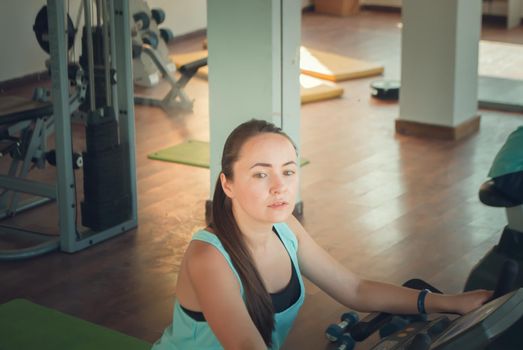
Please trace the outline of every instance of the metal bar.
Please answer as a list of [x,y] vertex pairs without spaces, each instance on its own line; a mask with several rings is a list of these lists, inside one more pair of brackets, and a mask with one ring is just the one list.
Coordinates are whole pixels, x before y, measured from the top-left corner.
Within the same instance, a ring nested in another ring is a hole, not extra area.
[[10,215],[22,212],[44,204],[48,203],[54,199],[52,199],[47,197],[45,198],[37,198],[35,197],[28,200],[24,200],[17,206],[16,210],[17,211],[13,213],[9,210],[8,209],[0,210],[0,220],[5,218]]
[[50,63],[52,82],[53,107],[55,122],[55,142],[56,146],[57,192],[59,215],[60,245],[62,250],[69,251],[73,249],[76,238],[76,207],[74,179],[72,160],[71,130],[69,98],[69,84],[67,70],[67,47],[63,35],[65,28],[63,19],[65,15],[63,0],[48,0],[49,34],[50,55],[51,59]]
[[124,179],[125,185],[130,190],[132,201],[132,213],[131,220],[137,223],[137,201],[136,178],[135,141],[135,123],[134,111],[132,58],[131,49],[131,39],[129,19],[129,1],[125,0],[109,0],[114,3],[113,15],[115,28],[114,37],[119,38],[116,43],[117,47],[115,54],[116,65],[118,69],[117,89],[118,103],[120,140],[124,156],[124,168],[127,175]]
[[94,64],[93,50],[92,31],[91,14],[92,16],[91,5],[91,0],[83,0],[84,4],[85,23],[87,46],[88,75],[89,85],[89,90],[90,110],[93,111],[96,109],[95,91]]
[[[109,34],[110,41],[111,63],[111,69],[116,72],[116,61],[115,57],[116,49],[115,26],[114,15],[115,11],[114,10],[114,1],[107,1],[107,13],[109,29],[110,35]],[[111,105],[115,111],[115,115],[118,116],[118,103],[117,88],[116,84],[111,84],[111,89],[112,101]]]
[[[29,170],[32,163],[32,159],[42,141],[42,132],[44,125],[44,120],[40,118],[36,120],[33,130],[29,132],[31,135],[28,147],[27,148],[22,167],[18,176],[23,180],[28,174]],[[10,206],[10,210],[13,212],[16,212],[16,208],[18,204],[19,194],[17,191],[13,195]]]
[[114,227],[105,230],[101,232],[95,232],[89,231],[82,234],[82,237],[75,242],[75,246],[76,250],[84,249],[108,239],[114,237],[132,229],[136,227],[138,222],[134,219],[122,223]]
[[44,197],[55,199],[57,198],[57,191],[56,186],[52,185],[31,180],[28,180],[4,175],[0,175],[0,187],[6,188],[14,191],[19,192],[31,194],[39,196]]
[[139,96],[135,96],[134,98],[134,102],[137,104],[150,106],[154,106],[164,108],[166,107],[163,100],[153,99],[155,98],[150,98]]
[[164,77],[165,78],[169,81],[170,85],[174,87],[178,85],[176,80],[165,67],[157,53],[150,45],[144,44],[142,46],[142,51],[145,53],[152,59],[156,66],[161,72]]
[[60,241],[58,237],[54,238],[28,248],[19,249],[11,250],[0,250],[0,261],[5,261],[20,260],[42,255],[49,252],[54,251],[58,249],[60,245]]
[[[1,195],[0,196],[0,208],[3,209],[9,210],[10,205],[9,204],[13,194],[9,191],[3,191]],[[17,159],[12,159],[8,172],[8,176],[12,177],[16,176],[16,174],[18,170],[18,165],[21,161]]]
[[81,3],[80,2],[79,7],[75,22],[75,27],[76,31],[75,36],[75,40],[76,42],[76,37],[78,33],[79,30],[78,30],[80,23],[81,17],[83,13],[83,3]]
[[175,77],[168,71],[162,62],[157,52],[148,45],[144,44],[142,47],[143,53],[147,54],[171,86],[170,90],[160,102],[160,106],[164,108],[171,107],[176,104],[176,99],[179,95],[180,99],[180,107],[187,109],[193,108],[193,103],[185,93],[182,86],[185,86],[190,78],[186,76],[182,75],[182,78],[178,81],[176,81]]
[[96,16],[97,20],[96,25],[100,27],[101,21],[101,2],[100,0],[96,0]]
[[104,61],[105,90],[106,98],[106,103],[108,106],[112,106],[111,81],[110,72],[111,64],[112,52],[109,51],[110,44],[109,25],[109,19],[107,1],[103,0],[101,2],[101,6],[103,22],[103,39]]

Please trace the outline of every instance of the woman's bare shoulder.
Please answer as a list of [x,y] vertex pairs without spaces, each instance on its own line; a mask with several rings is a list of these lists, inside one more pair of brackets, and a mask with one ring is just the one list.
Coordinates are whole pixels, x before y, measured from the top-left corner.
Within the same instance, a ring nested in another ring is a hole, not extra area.
[[202,274],[206,275],[210,273],[215,273],[223,271],[230,271],[227,261],[221,251],[214,245],[208,242],[196,239],[193,239],[190,243],[185,254],[184,260],[186,261],[188,270],[191,275],[198,274],[198,275]]

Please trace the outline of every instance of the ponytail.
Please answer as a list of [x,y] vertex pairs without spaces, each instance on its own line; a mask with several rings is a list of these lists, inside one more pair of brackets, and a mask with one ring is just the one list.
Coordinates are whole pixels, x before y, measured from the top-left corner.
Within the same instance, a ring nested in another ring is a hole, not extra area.
[[[233,265],[237,271],[243,286],[246,307],[251,318],[268,348],[272,346],[272,333],[275,327],[274,310],[271,298],[255,265],[242,233],[233,215],[231,199],[224,193],[219,176],[214,193],[212,205],[212,227],[231,259]],[[240,151],[244,143],[252,137],[265,133],[271,133],[280,135],[288,139],[291,144],[296,148],[293,142],[281,129],[266,121],[253,119],[240,125],[230,134],[225,143],[221,161],[222,172],[228,180],[233,180],[233,165],[238,159]]]
[[239,275],[244,289],[245,303],[249,314],[254,324],[258,330],[268,348],[272,347],[272,333],[275,323],[273,315],[274,311],[271,298],[264,284],[247,247],[243,236],[233,216],[231,200],[224,193],[219,177],[215,189],[212,206],[213,228],[231,259],[233,264]]

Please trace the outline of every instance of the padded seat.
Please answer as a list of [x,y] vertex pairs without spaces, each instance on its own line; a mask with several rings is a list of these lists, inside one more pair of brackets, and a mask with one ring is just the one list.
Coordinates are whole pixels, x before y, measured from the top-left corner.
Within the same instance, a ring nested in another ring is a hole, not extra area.
[[484,204],[493,207],[512,207],[517,206],[522,204],[522,202],[509,197],[498,189],[495,184],[494,180],[489,180],[480,185],[479,195],[480,201]]
[[26,120],[36,119],[52,115],[53,111],[53,106],[51,102],[40,102],[29,99],[16,96],[0,96],[0,124],[11,124]]

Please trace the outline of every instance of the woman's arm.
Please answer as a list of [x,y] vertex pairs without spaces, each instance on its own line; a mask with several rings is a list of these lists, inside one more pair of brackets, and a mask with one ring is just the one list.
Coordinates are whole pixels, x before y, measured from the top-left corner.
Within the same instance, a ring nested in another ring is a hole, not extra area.
[[220,342],[224,349],[261,349],[266,350],[266,346],[260,334],[251,319],[241,295],[239,282],[224,257],[216,248],[203,242],[193,241],[187,252],[188,256],[187,265],[189,278],[203,313],[210,327]]
[[[404,314],[418,314],[417,303],[419,291],[412,289],[385,283],[362,279],[339,263],[315,242],[297,220],[292,215],[287,223],[297,237],[299,242],[298,257],[301,270],[304,276],[336,300],[346,306],[357,311],[368,312],[375,311]],[[481,290],[454,295],[428,294],[425,299],[425,308],[428,313],[435,312],[444,312],[464,314],[482,305],[493,293]]]

